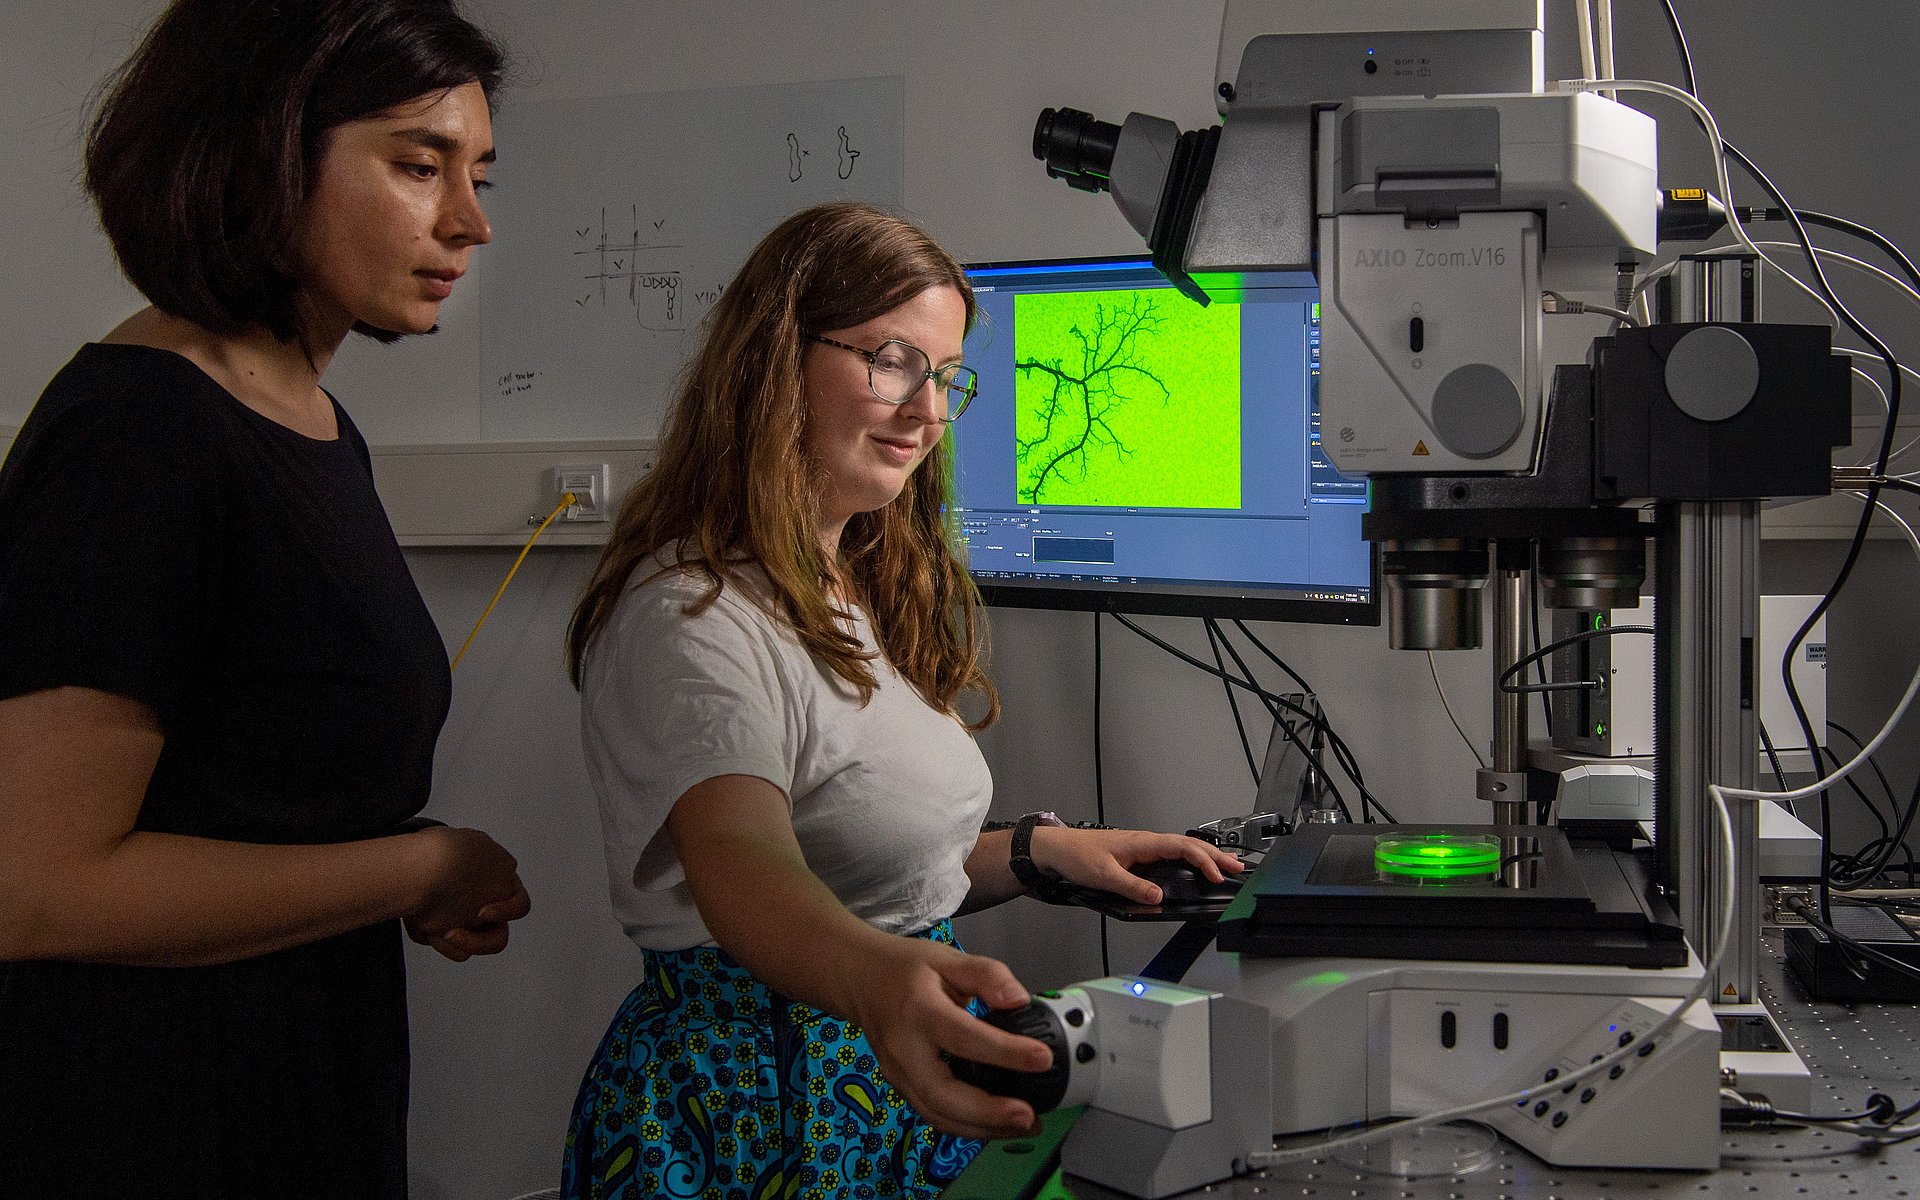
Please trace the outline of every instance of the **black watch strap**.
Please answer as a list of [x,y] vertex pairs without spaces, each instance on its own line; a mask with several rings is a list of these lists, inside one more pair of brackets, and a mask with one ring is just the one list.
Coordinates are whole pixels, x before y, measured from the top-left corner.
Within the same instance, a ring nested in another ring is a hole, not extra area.
[[1010,843],[1009,867],[1016,880],[1031,893],[1042,894],[1059,882],[1059,877],[1042,870],[1032,859],[1031,844],[1034,829],[1042,825],[1060,826],[1064,824],[1052,812],[1036,812],[1024,815],[1015,823]]

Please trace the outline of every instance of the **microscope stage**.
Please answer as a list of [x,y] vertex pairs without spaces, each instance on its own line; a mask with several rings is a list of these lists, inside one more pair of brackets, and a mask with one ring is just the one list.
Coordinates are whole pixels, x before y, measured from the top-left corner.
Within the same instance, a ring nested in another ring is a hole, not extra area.
[[1309,825],[1280,840],[1218,922],[1219,948],[1259,957],[1351,957],[1563,963],[1658,967],[1686,965],[1687,951],[1678,919],[1652,891],[1637,861],[1602,845],[1575,844],[1553,827],[1438,825]]

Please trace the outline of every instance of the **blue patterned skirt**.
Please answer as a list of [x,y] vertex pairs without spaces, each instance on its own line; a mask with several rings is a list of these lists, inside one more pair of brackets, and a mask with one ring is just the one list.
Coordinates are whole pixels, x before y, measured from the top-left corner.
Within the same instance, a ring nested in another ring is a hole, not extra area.
[[[853,1200],[933,1197],[963,1170],[980,1148],[980,1142],[941,1133],[921,1119],[879,1074],[873,1052],[861,1028],[778,995],[720,949],[698,948],[673,952],[644,951],[644,978],[618,1010],[581,1084],[566,1138],[561,1190],[567,1200]],[[956,946],[950,922],[944,921],[917,936]]]

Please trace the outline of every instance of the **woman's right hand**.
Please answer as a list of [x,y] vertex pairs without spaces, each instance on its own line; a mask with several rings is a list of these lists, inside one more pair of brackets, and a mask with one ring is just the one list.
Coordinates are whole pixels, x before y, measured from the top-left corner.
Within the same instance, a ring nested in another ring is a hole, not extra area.
[[948,1133],[985,1139],[1033,1134],[1037,1122],[1032,1108],[1020,1100],[992,1095],[955,1079],[942,1053],[1017,1070],[1041,1071],[1052,1064],[1052,1051],[1041,1042],[1006,1032],[966,1011],[967,1000],[977,996],[994,1008],[1024,1007],[1032,998],[1004,964],[923,939],[888,935],[848,911],[808,866],[793,830],[790,806],[784,791],[757,776],[723,775],[696,784],[673,805],[666,822],[695,904],[712,936],[772,990],[860,1025],[874,1050],[881,1074],[923,1118]]
[[1008,1032],[974,1016],[964,1005],[976,995],[993,1009],[1024,1007],[1032,997],[1002,962],[920,939],[896,938],[872,969],[850,1014],[865,1031],[885,1077],[920,1115],[945,1132],[984,1140],[1033,1134],[1038,1124],[1034,1110],[1025,1102],[984,1092],[955,1078],[942,1053],[1016,1070],[1040,1071],[1052,1064],[1052,1050],[1042,1042]]
[[435,826],[405,836],[421,839],[428,863],[422,900],[404,920],[409,937],[429,946],[456,962],[474,955],[498,953],[508,942],[508,924],[530,912],[530,897],[518,876],[516,859],[488,835],[475,829]]

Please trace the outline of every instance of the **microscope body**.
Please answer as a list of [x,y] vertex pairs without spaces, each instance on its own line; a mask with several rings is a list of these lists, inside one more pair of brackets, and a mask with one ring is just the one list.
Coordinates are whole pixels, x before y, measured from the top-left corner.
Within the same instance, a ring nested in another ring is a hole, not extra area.
[[[1379,546],[1392,645],[1415,649],[1476,648],[1482,640],[1481,587],[1500,574],[1496,671],[1519,660],[1526,573],[1535,572],[1548,607],[1632,607],[1639,595],[1656,511],[1827,492],[1831,449],[1849,440],[1850,364],[1832,352],[1826,328],[1701,320],[1640,328],[1619,320],[1579,364],[1551,365],[1543,348],[1544,318],[1596,292],[1624,311],[1634,274],[1671,228],[1657,179],[1655,123],[1647,115],[1589,91],[1545,92],[1540,0],[1490,0],[1437,15],[1431,5],[1364,0],[1327,14],[1317,6],[1228,0],[1215,87],[1224,124],[1192,132],[1137,112],[1116,127],[1070,109],[1042,112],[1033,143],[1049,174],[1083,191],[1109,191],[1167,278],[1197,303],[1238,302],[1276,273],[1312,270],[1321,288],[1320,445],[1338,470],[1372,482],[1365,535]],[[1221,1019],[1204,1054],[1162,1056],[1155,1070],[1199,1072],[1212,1096],[1208,1122],[1183,1125],[1126,1108],[1145,1078],[1113,1073],[1062,1152],[1069,1171],[1151,1198],[1228,1176],[1271,1135],[1437,1109],[1510,1088],[1533,1087],[1671,1016],[1701,977],[1705,947],[1683,967],[1263,957],[1210,950],[1182,982]],[[1657,1054],[1563,1097],[1557,1087],[1490,1122],[1549,1162],[1567,1165],[1709,1168],[1717,1161],[1718,1026],[1705,1002],[1692,1002],[1663,1037]],[[1504,824],[1525,820],[1508,791],[1525,776],[1525,697],[1497,695],[1495,756],[1476,788]],[[1129,981],[1095,981],[1097,1024],[1111,1029]],[[1219,1105],[1227,1084],[1265,1127],[1253,1132]],[[1445,1029],[1474,1028],[1473,1070],[1441,1037]],[[1249,1043],[1247,1012],[1259,1013],[1260,1045]]]
[[1590,94],[1356,99],[1317,114],[1317,236],[1323,324],[1322,443],[1335,466],[1347,474],[1531,473],[1536,467],[1544,416],[1541,296],[1549,270],[1572,279],[1611,281],[1617,262],[1653,245],[1656,208],[1653,123],[1643,115]]

